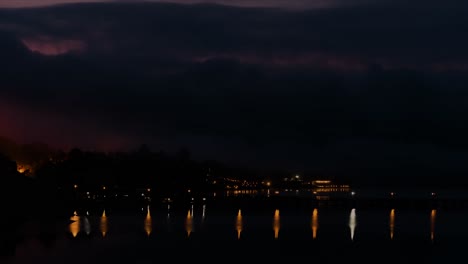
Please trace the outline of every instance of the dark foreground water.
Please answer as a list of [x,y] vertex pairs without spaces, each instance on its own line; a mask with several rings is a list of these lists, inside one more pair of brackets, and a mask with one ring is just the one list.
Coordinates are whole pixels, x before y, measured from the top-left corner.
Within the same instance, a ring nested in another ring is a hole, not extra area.
[[90,263],[154,263],[183,261],[201,263],[246,262],[269,263],[436,263],[465,263],[468,250],[468,212],[463,209],[421,208],[364,208],[345,206],[321,205],[311,206],[289,202],[270,203],[264,206],[260,203],[249,203],[248,199],[241,202],[213,202],[206,200],[174,204],[157,203],[144,207],[120,209],[101,207],[79,208],[70,212],[71,224],[67,220],[55,222],[30,221],[17,233],[18,239],[11,254],[6,254],[0,258],[0,263]]

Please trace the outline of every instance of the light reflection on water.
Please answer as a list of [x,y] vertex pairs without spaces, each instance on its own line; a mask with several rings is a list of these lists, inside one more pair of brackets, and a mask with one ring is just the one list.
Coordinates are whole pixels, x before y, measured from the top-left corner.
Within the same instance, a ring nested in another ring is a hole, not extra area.
[[[93,227],[92,216],[87,213],[81,217],[76,210],[70,218],[71,222],[67,228],[69,233],[75,238],[82,232],[89,236],[92,234]],[[203,225],[206,217],[206,204],[201,205],[201,215],[199,223],[194,221],[194,205],[192,203],[184,218],[184,229],[186,233],[186,237],[190,237],[194,230],[196,225]],[[148,237],[152,236],[153,230],[153,226],[154,216],[149,204],[146,208],[146,213],[143,219],[143,229]],[[357,221],[357,212],[356,208],[352,208],[348,215],[349,236],[352,242],[355,240]],[[100,231],[103,238],[109,235],[109,218],[104,208],[101,215],[97,217],[99,220],[99,225],[95,229]],[[314,207],[310,220],[310,229],[312,232],[312,240],[317,239],[319,226],[319,209]],[[237,234],[236,239],[240,240],[245,228],[245,224],[243,220],[244,216],[242,209],[238,209],[235,220],[234,227]],[[282,223],[280,215],[280,209],[274,209],[272,226],[275,240],[279,239]],[[388,215],[388,232],[390,240],[394,240],[396,225],[396,209],[393,207]],[[430,241],[434,242],[436,234],[436,225],[437,209],[431,209],[430,214]],[[169,206],[167,212],[163,210],[159,211],[162,218],[166,217],[167,227],[165,232],[172,232],[172,216],[169,212]],[[364,233],[369,220],[368,218],[361,229]],[[322,225],[326,225],[330,226],[329,221],[323,219]],[[210,225],[205,229],[200,229],[200,232],[207,229],[210,233]],[[118,215],[115,221],[123,221]],[[177,215],[174,224],[177,224]],[[366,220],[365,214],[362,219]],[[119,232],[118,228],[114,231]],[[255,231],[254,227],[250,229]],[[215,221],[213,225],[217,225]]]
[[273,222],[274,238],[277,239],[279,238],[280,224],[280,211],[277,209],[276,208],[274,215]]
[[437,213],[436,209],[432,209],[431,211],[430,222],[430,235],[431,241],[434,241],[435,237],[435,230],[436,214]]
[[350,230],[351,240],[354,240],[355,230],[355,229],[357,225],[356,213],[356,209],[354,207],[351,211],[349,218],[349,224]]
[[395,221],[395,209],[391,209],[389,223],[390,234],[390,238],[392,241],[394,237]]
[[108,231],[108,222],[106,212],[104,208],[100,221],[100,229],[103,237],[105,237]]
[[243,222],[242,218],[241,209],[239,209],[236,219],[236,226],[235,224],[237,233],[237,239],[240,239],[241,237],[241,233],[243,229]]
[[188,211],[185,222],[185,228],[187,233],[187,237],[191,237],[190,236],[193,231],[193,208],[192,210],[188,210]]
[[[428,254],[441,248],[446,252],[448,248],[456,248],[462,237],[468,238],[468,231],[463,228],[468,219],[468,212],[433,209],[389,208],[376,209],[314,206],[300,209],[278,205],[262,208],[239,204],[217,206],[213,204],[198,203],[181,205],[176,204],[156,206],[158,205],[144,206],[147,210],[141,213],[141,205],[131,211],[118,211],[114,208],[79,210],[72,215],[70,224],[56,229],[61,231],[57,237],[60,242],[50,249],[50,255],[76,256],[84,248],[89,248],[93,253],[84,253],[92,256],[103,244],[114,251],[114,245],[119,245],[116,252],[122,248],[142,252],[147,249],[155,249],[166,245],[178,247],[182,253],[186,249],[185,245],[204,246],[211,243],[213,247],[219,246],[228,249],[233,246],[245,245],[255,251],[256,246],[270,245],[275,250],[293,245],[306,246],[319,255],[332,254],[336,248],[346,248],[348,253],[355,249],[362,250],[359,256],[364,256],[367,248],[372,252],[376,250],[388,253],[381,255],[389,256],[394,249],[409,251],[413,245],[426,247]],[[24,246],[20,254],[26,255],[30,254],[28,247]],[[54,264],[63,262],[45,262],[38,262]],[[217,248],[213,248],[212,252],[217,252]],[[170,219],[167,218],[170,208]],[[423,251],[415,251],[417,255]]]
[[80,231],[80,227],[81,223],[80,222],[80,218],[77,213],[76,210],[73,215],[70,219],[72,221],[73,221],[69,226],[70,233],[71,233],[73,237],[77,237],[77,236]]
[[318,225],[318,209],[316,208],[313,210],[311,223],[312,231],[312,235],[313,239],[316,239],[317,235]]
[[89,220],[87,216],[85,216],[83,221],[84,229],[84,230],[87,235],[90,235],[91,231],[91,225]]
[[150,207],[148,204],[147,209],[147,214],[144,223],[144,227],[148,237],[149,235],[150,237],[152,230],[152,221],[150,209]]
[[206,215],[206,204],[203,204],[202,211],[202,224],[204,222]]

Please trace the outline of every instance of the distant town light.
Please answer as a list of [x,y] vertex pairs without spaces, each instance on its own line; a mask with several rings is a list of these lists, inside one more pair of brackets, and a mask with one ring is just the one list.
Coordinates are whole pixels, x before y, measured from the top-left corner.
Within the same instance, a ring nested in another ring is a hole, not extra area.
[[329,180],[315,180],[317,181],[313,181],[313,183],[318,184],[328,184],[332,182]]
[[106,190],[106,186],[101,187],[104,189],[102,190]]
[[352,197],[353,196],[356,194],[353,190],[351,193]]
[[29,169],[30,171],[30,166],[26,165],[17,164],[17,171],[22,174],[23,173],[24,173]]
[[77,183],[76,185],[75,183],[74,188],[77,189],[78,187]]
[[146,190],[149,192],[151,192],[151,189],[149,188]]

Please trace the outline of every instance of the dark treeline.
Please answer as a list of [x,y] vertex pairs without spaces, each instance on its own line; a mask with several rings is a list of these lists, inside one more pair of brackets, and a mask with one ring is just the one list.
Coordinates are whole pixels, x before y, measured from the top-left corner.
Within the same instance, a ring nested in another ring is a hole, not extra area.
[[18,240],[17,232],[22,225],[29,219],[34,218],[36,222],[41,223],[45,216],[41,211],[41,205],[48,204],[54,206],[41,198],[44,197],[38,194],[41,187],[36,180],[22,174],[17,171],[17,164],[9,158],[2,154],[0,154],[0,204],[2,212],[2,217],[0,217],[0,226],[4,227],[0,239],[0,257],[6,252],[14,250],[15,244]]
[[[23,184],[15,184],[20,179],[27,179],[40,187],[40,196],[52,196],[48,198],[72,199],[75,187],[79,186],[79,190],[94,192],[100,191],[104,188],[121,192],[133,192],[138,189],[151,189],[154,195],[161,196],[183,192],[190,190],[203,192],[223,187],[224,179],[242,179],[253,181],[263,174],[257,170],[246,168],[235,168],[214,160],[193,160],[190,151],[184,147],[175,153],[167,153],[163,151],[153,151],[146,145],[142,145],[134,151],[122,152],[112,152],[86,151],[78,148],[74,148],[67,152],[53,150],[40,144],[18,145],[12,143],[4,144],[9,141],[4,139],[0,149],[5,161],[1,165],[3,171],[8,171],[6,187],[12,183],[18,187],[9,190],[17,189]],[[23,166],[26,170],[18,172]],[[10,179],[16,179],[11,183]]]
[[[31,215],[31,209],[39,215],[52,215],[62,212],[56,208],[63,208],[77,200],[77,193],[100,193],[114,193],[135,195],[139,190],[151,190],[151,197],[157,200],[166,197],[183,196],[191,189],[191,195],[219,190],[225,190],[227,186],[243,188],[267,188],[266,181],[271,188],[288,188],[283,179],[299,174],[304,184],[316,179],[329,179],[339,183],[349,184],[354,189],[386,189],[392,191],[407,189],[424,189],[430,191],[453,188],[464,189],[468,187],[463,179],[463,175],[445,173],[443,168],[438,169],[430,166],[417,166],[401,159],[388,160],[397,166],[390,167],[377,163],[361,164],[350,160],[349,165],[355,167],[337,166],[332,170],[313,170],[295,171],[236,167],[216,160],[197,160],[192,158],[189,149],[182,148],[177,152],[152,151],[148,145],[142,145],[133,151],[119,152],[110,152],[88,151],[75,148],[66,152],[54,150],[43,144],[34,144],[20,145],[3,138],[0,142],[1,157],[0,161],[1,189],[1,204],[9,211],[20,217],[25,216],[24,209]],[[249,185],[242,185],[243,180],[249,181]],[[27,168],[24,172],[18,169]],[[311,187],[306,184],[302,187]]]
[[75,185],[91,191],[96,191],[105,186],[127,191],[142,188],[151,188],[154,192],[162,195],[175,193],[192,189],[196,191],[205,191],[212,187],[212,179],[233,178],[254,180],[257,175],[253,169],[228,167],[225,163],[212,160],[201,161],[192,159],[190,151],[184,147],[174,154],[159,151],[155,152],[150,150],[148,146],[142,145],[138,150],[127,152],[114,152],[110,153],[82,151],[76,148],[66,153],[63,159],[59,160],[51,159],[40,167],[35,174],[38,179],[48,181],[52,185],[63,188],[71,188]]
[[[251,169],[231,168],[222,163],[215,161],[197,161],[191,158],[190,151],[184,148],[177,152],[170,154],[162,151],[154,152],[144,145],[134,151],[109,153],[93,151],[86,151],[75,148],[65,152],[38,147],[46,145],[37,144],[19,145],[4,139],[0,150],[0,204],[3,213],[0,219],[0,225],[9,227],[0,241],[0,249],[7,245],[15,245],[9,240],[17,238],[16,232],[25,222],[32,220],[36,223],[47,226],[51,223],[50,219],[66,219],[70,214],[70,208],[90,203],[95,204],[100,204],[99,197],[90,199],[80,199],[83,193],[101,194],[130,194],[128,199],[123,202],[137,203],[138,190],[151,190],[151,199],[157,200],[163,197],[173,197],[177,195],[185,195],[189,189],[191,195],[223,188],[223,179],[241,176],[245,179],[254,179],[257,174]],[[32,166],[27,166],[28,170],[20,172],[20,166],[26,162],[28,157],[33,158]],[[111,199],[103,202],[107,205],[120,200]],[[214,180],[219,184],[213,184]]]
[[[4,193],[5,197],[27,198],[33,196],[56,201],[68,201],[74,198],[77,185],[80,191],[89,191],[95,193],[105,188],[110,191],[133,193],[139,189],[151,189],[153,196],[164,197],[183,193],[190,189],[194,192],[203,192],[215,190],[224,190],[230,183],[225,180],[246,180],[257,185],[243,186],[239,184],[239,188],[263,188],[262,181],[269,181],[272,187],[280,187],[284,179],[299,174],[304,182],[319,179],[328,179],[341,183],[350,184],[354,189],[365,188],[400,190],[405,189],[422,189],[435,190],[447,188],[467,188],[462,174],[447,173],[442,167],[438,169],[431,166],[418,165],[414,160],[388,159],[394,166],[385,166],[389,164],[372,163],[364,164],[350,160],[348,166],[337,166],[329,170],[313,169],[298,171],[264,168],[246,168],[233,166],[217,160],[194,160],[189,149],[181,148],[177,153],[169,153],[162,151],[152,151],[148,145],[142,145],[133,151],[121,152],[109,152],[87,151],[76,148],[66,152],[54,150],[43,144],[34,144],[20,145],[4,138],[0,142],[0,151],[3,155],[1,166]],[[19,165],[27,169],[18,173]]]

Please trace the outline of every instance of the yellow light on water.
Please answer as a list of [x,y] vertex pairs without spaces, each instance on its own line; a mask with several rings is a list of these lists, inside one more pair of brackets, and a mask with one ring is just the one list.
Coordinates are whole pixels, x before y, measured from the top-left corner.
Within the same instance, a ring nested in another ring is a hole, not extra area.
[[193,216],[190,209],[189,211],[188,209],[188,212],[186,218],[185,225],[188,238],[193,230]]
[[104,209],[100,220],[100,229],[103,237],[105,237],[108,231],[108,222],[105,210]]
[[435,229],[436,213],[436,209],[432,209],[431,211],[430,224],[430,233],[431,241],[434,241],[435,235]]
[[80,222],[80,218],[77,213],[76,211],[75,211],[73,216],[69,219],[72,221],[73,221],[69,226],[69,230],[73,237],[76,237],[80,231],[80,227],[81,223]]
[[390,234],[390,238],[393,239],[394,235],[395,219],[395,209],[391,209],[389,223]]
[[313,239],[316,239],[318,227],[318,210],[316,208],[313,210],[312,217],[311,225],[312,229],[312,233]]
[[237,238],[240,239],[242,230],[243,230],[243,222],[242,217],[241,210],[239,209],[236,219],[236,224]]
[[148,204],[147,209],[147,214],[144,222],[145,230],[149,237],[152,231],[152,220],[150,211],[150,207]]
[[273,222],[274,238],[277,239],[279,238],[280,222],[280,211],[277,209],[276,208],[274,215]]

